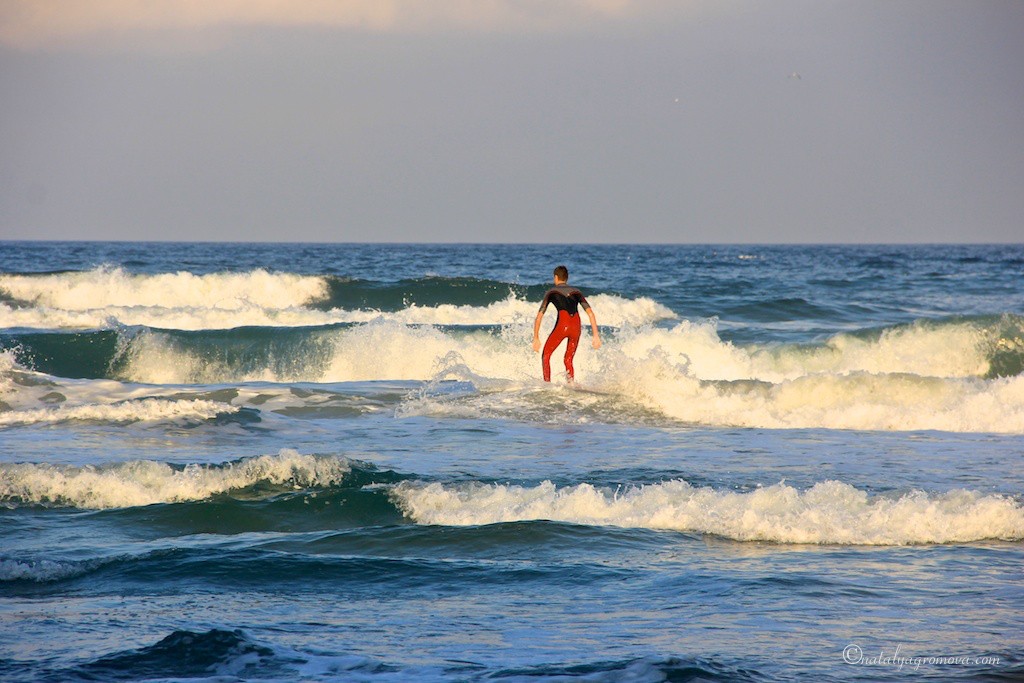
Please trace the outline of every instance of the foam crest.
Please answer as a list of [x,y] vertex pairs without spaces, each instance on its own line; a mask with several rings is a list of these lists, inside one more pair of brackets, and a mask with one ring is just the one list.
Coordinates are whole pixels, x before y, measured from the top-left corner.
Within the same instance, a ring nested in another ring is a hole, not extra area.
[[79,467],[29,463],[0,465],[0,501],[12,501],[23,504],[48,504],[90,509],[119,508],[199,500],[259,484],[301,487],[321,487],[339,484],[351,470],[351,462],[347,458],[306,455],[284,448],[276,455],[257,456],[219,465],[189,464],[183,467],[174,467],[167,463],[143,460],[98,466]]
[[13,377],[16,370],[23,370],[17,362],[14,351],[10,350],[2,350],[0,353],[0,396],[10,393],[14,387]]
[[58,581],[84,574],[90,570],[90,564],[76,561],[58,561],[42,559],[36,560],[0,559],[0,582],[9,581],[31,581],[40,583]]
[[496,334],[486,331],[461,332],[445,331],[432,326],[407,325],[382,319],[371,323],[348,328],[319,331],[300,344],[273,352],[266,357],[229,359],[214,350],[194,347],[167,333],[145,331],[125,340],[119,375],[124,379],[139,382],[166,384],[254,381],[285,382],[333,382],[387,380],[430,380],[454,358],[462,359],[480,376],[495,378],[524,377],[535,370],[536,364],[525,329],[505,328]]
[[349,322],[363,322],[375,318],[378,314],[371,312],[322,311],[303,307],[264,307],[249,303],[239,303],[235,308],[143,306],[108,306],[89,309],[68,310],[42,306],[19,308],[0,303],[0,327],[35,329],[101,329],[122,326],[141,326],[182,330],[227,329],[239,327],[291,327],[318,326]]
[[882,331],[876,335],[837,335],[822,345],[792,345],[739,347],[720,340],[713,322],[696,323],[685,321],[667,330],[627,330],[596,357],[596,368],[586,368],[585,381],[599,390],[618,395],[679,421],[698,424],[769,428],[821,428],[871,430],[925,430],[1024,433],[1024,374],[988,380],[989,360],[1003,339],[999,333],[1005,322],[920,323]]
[[403,482],[392,488],[391,495],[403,512],[419,524],[462,526],[533,520],[548,520],[587,525],[600,525],[712,534],[740,541],[857,545],[939,544],[993,539],[1016,540],[1024,539],[1024,507],[1010,498],[964,490],[935,494],[914,491],[898,496],[872,495],[842,482],[825,480],[802,492],[783,483],[746,492],[738,492],[693,486],[680,479],[666,482],[614,491],[585,484],[558,488],[548,480],[534,487],[473,483],[454,485]]
[[173,420],[200,421],[210,419],[222,414],[239,412],[237,407],[206,400],[174,400],[154,398],[113,404],[92,404],[0,412],[0,427],[22,426],[37,424],[48,424],[70,421],[99,421],[109,423],[125,423]]
[[378,323],[350,329],[336,338],[330,364],[323,375],[331,381],[394,379],[431,380],[452,365],[461,365],[473,374],[491,379],[505,379],[525,376],[533,367],[530,348],[521,331],[506,329],[497,335],[485,332],[451,334],[433,327],[412,327],[383,321]]
[[[993,327],[974,323],[920,323],[883,330],[877,338],[865,338],[859,335],[839,334],[829,339],[824,348],[804,354],[796,370],[802,374],[825,372],[834,373],[864,372],[877,373],[907,373],[922,376],[957,378],[981,376],[989,371],[991,351],[996,341],[996,331]],[[785,365],[793,361],[783,356],[772,358],[772,365],[787,372]]]
[[670,365],[685,366],[693,377],[710,380],[740,380],[745,379],[779,382],[813,374],[904,373],[928,377],[963,378],[985,376],[989,371],[993,352],[999,344],[998,326],[979,323],[919,323],[882,330],[877,336],[843,333],[832,337],[822,344],[755,345],[742,347],[720,340],[715,321],[683,321],[669,329],[642,328],[624,330],[618,347],[628,359],[637,360],[657,355]]
[[[654,329],[628,330],[608,338],[599,352],[583,347],[576,356],[577,378],[581,385],[615,397],[623,404],[615,409],[625,415],[648,410],[672,420],[703,425],[767,428],[822,428],[868,430],[933,430],[965,432],[1024,433],[1024,376],[987,379],[978,376],[948,377],[902,371],[886,373],[852,369],[862,365],[855,357],[828,373],[806,359],[798,366],[802,350],[789,348],[775,355],[764,348],[752,351],[721,342],[712,323],[683,323],[669,330]],[[233,359],[215,350],[192,347],[167,333],[144,332],[127,341],[120,373],[124,380],[165,384],[253,381],[290,382],[331,382],[393,380],[429,380],[471,377],[477,389],[492,381],[497,389],[477,398],[430,397],[429,405],[411,409],[463,417],[512,415],[525,404],[523,391],[538,388],[539,360],[529,345],[529,329],[512,325],[497,331],[456,331],[381,320],[356,327],[320,331],[294,347],[276,348],[268,357]],[[780,371],[780,356],[789,367]]]
[[817,428],[891,431],[928,430],[967,432],[1024,433],[1024,376],[989,380],[975,378],[949,379],[900,374],[810,375],[776,383],[760,381],[703,381],[686,374],[685,368],[669,366],[659,357],[608,367],[598,386],[620,394],[679,421],[696,424],[784,429]]
[[329,293],[327,281],[321,277],[257,270],[241,273],[218,273],[198,275],[187,272],[156,274],[131,274],[121,268],[101,267],[88,271],[38,275],[0,274],[0,290],[15,300],[49,308],[67,311],[85,311],[114,307],[209,308],[235,310],[254,305],[263,308],[276,309],[300,306],[326,297]]
[[[368,323],[382,318],[403,324],[461,326],[531,324],[538,303],[519,299],[511,295],[504,300],[484,306],[442,304],[435,306],[410,305],[397,311],[331,309],[323,310],[305,306],[317,296],[302,299],[306,287],[296,287],[289,296],[278,298],[261,293],[249,299],[241,292],[235,297],[220,298],[212,293],[207,301],[191,293],[181,298],[189,301],[176,301],[171,291],[163,302],[146,304],[139,302],[133,304],[105,302],[101,299],[86,299],[69,308],[57,306],[55,301],[71,297],[40,296],[31,307],[19,307],[0,302],[0,328],[55,329],[98,329],[120,325],[182,330],[228,329],[240,327],[306,327]],[[631,300],[611,295],[598,295],[592,298],[601,325],[615,327],[646,324],[675,317],[671,310],[646,297]],[[230,277],[226,275],[188,276],[192,278]]]
[[[531,325],[538,309],[538,302],[520,299],[511,294],[506,299],[486,306],[446,305],[423,307],[413,304],[402,310],[386,316],[390,319],[405,324],[458,325],[498,325],[516,323]],[[626,299],[615,295],[593,295],[588,299],[598,317],[599,325],[612,327],[637,326],[677,317],[671,310],[649,298]],[[547,326],[553,318],[553,309],[549,309]]]

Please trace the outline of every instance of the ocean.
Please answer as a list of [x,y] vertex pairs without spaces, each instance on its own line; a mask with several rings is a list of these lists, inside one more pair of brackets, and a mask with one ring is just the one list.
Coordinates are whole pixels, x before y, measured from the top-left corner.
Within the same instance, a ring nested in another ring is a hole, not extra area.
[[[4,242],[0,244],[0,681],[747,681],[1024,680],[1024,246],[425,245]],[[531,344],[533,321],[555,265],[564,263],[594,309],[604,342],[596,351],[585,334],[575,359],[576,384],[567,383],[556,351],[553,382],[545,384]]]

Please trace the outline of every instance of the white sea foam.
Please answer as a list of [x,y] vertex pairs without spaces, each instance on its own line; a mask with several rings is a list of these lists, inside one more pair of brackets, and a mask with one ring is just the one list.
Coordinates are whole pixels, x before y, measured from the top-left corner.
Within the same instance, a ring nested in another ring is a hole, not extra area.
[[[35,329],[99,329],[122,325],[184,330],[227,329],[239,327],[308,327],[352,323],[359,324],[384,319],[406,324],[463,326],[470,325],[502,325],[522,322],[536,313],[536,303],[510,297],[486,306],[458,306],[445,304],[433,307],[412,305],[399,311],[355,310],[337,309],[321,310],[299,306],[283,307],[268,307],[252,304],[239,304],[230,308],[215,307],[113,306],[71,310],[40,306],[26,308],[0,303],[0,327]],[[597,295],[593,300],[607,299],[602,305],[600,324],[611,327],[648,323],[675,317],[669,309],[647,298],[631,300],[609,295]]]
[[0,351],[0,397],[13,391],[14,387],[13,377],[16,370],[22,369],[18,363],[14,351],[9,349]]
[[284,308],[258,306],[254,304],[241,304],[231,308],[206,307],[122,306],[108,306],[90,309],[70,310],[39,306],[28,308],[19,308],[0,303],[0,327],[35,329],[101,329],[122,326],[141,326],[185,330],[226,329],[247,326],[286,327],[318,326],[350,322],[361,322],[372,319],[379,314],[372,312],[321,311],[297,306]]
[[100,421],[108,423],[123,423],[170,420],[207,420],[221,414],[238,412],[239,408],[222,403],[205,400],[172,400],[155,398],[111,404],[90,404],[0,412],[0,427],[20,426],[71,421]]
[[768,428],[823,428],[873,430],[936,430],[966,432],[1024,432],[1024,376],[985,380],[989,367],[988,355],[996,344],[995,330],[969,323],[921,324],[887,330],[869,341],[853,335],[837,335],[822,346],[807,347],[790,345],[740,347],[720,341],[712,323],[683,322],[669,330],[651,329],[629,331],[595,358],[595,368],[585,367],[587,382],[601,390],[619,395],[687,423]]
[[280,353],[252,365],[243,359],[232,364],[217,355],[183,345],[174,336],[159,332],[142,332],[125,341],[122,378],[129,381],[165,384],[253,381],[288,382],[298,381],[325,382],[380,380],[430,380],[453,358],[461,358],[482,376],[495,378],[526,377],[536,366],[525,329],[506,329],[494,334],[484,331],[465,333],[447,332],[432,326],[407,325],[381,319],[375,322],[350,328],[321,331],[289,353]]
[[[622,405],[613,409],[628,415],[633,408],[660,414],[673,422],[765,428],[823,428],[869,430],[932,430],[966,432],[1024,433],[1024,377],[988,378],[988,355],[996,345],[996,326],[977,323],[927,323],[895,328],[870,337],[840,334],[820,346],[739,346],[720,340],[713,322],[682,322],[669,329],[645,327],[624,329],[607,337],[599,352],[583,343],[576,357],[577,379],[582,385],[616,397]],[[464,399],[458,396],[411,399],[399,413],[491,417],[519,414],[528,420],[532,403],[522,398],[539,387],[539,359],[529,346],[530,325],[514,324],[495,330],[462,331],[379,319],[367,324],[308,332],[294,346],[280,345],[268,356],[230,356],[193,339],[152,331],[125,335],[117,365],[121,380],[154,384],[419,380],[471,377],[478,389],[493,381],[513,387],[490,386],[486,395]],[[0,400],[36,419],[75,419],[72,405],[85,420],[91,405],[154,397],[123,383],[59,386],[71,399],[58,410],[38,410],[49,392],[45,378],[17,367],[10,352],[0,355]],[[23,421],[16,413],[0,413],[0,424]],[[607,410],[590,418],[606,419]]]
[[166,463],[144,460],[98,466],[79,467],[29,463],[0,465],[0,501],[53,504],[89,509],[97,509],[142,506],[152,504],[202,500],[212,495],[245,488],[258,483],[300,486],[327,486],[339,483],[351,470],[351,462],[347,458],[304,455],[288,448],[277,454],[246,458],[221,465],[190,464],[182,468],[175,468]]
[[[1024,376],[989,379],[974,374],[985,369],[972,332],[955,325],[934,330],[914,326],[871,342],[839,336],[824,347],[742,347],[720,341],[712,323],[684,323],[668,330],[645,328],[622,331],[596,352],[582,344],[575,363],[580,385],[614,396],[630,405],[688,423],[768,428],[814,428],[1024,433]],[[328,382],[387,380],[427,380],[470,377],[535,390],[539,385],[539,358],[530,347],[528,326],[508,326],[497,331],[460,332],[380,320],[351,328],[324,330],[304,344],[253,363],[224,361],[223,356],[188,347],[170,334],[155,332],[140,333],[126,343],[122,378],[128,381],[166,384],[253,381],[291,382],[295,381]],[[434,399],[422,409],[431,414],[494,416],[509,408],[509,394],[497,391],[469,405],[457,397]],[[914,355],[917,351],[937,361],[930,369]],[[956,350],[943,356],[930,351],[943,345]],[[417,414],[416,407],[402,414]]]
[[1024,433],[1024,376],[997,379],[928,377],[907,373],[873,374],[865,371],[846,374],[811,374],[773,383],[761,380],[706,381],[692,375],[688,366],[675,365],[654,354],[643,360],[627,359],[606,363],[595,386],[606,391],[611,391],[686,423],[769,428],[820,428],[874,430],[935,430],[965,432]]
[[300,306],[326,297],[329,291],[326,278],[257,270],[240,273],[217,273],[202,275],[185,272],[158,274],[131,274],[121,268],[101,267],[89,271],[39,275],[0,275],[0,290],[16,300],[48,308],[69,311],[87,311],[112,307],[208,308],[228,310],[243,309],[254,305],[264,308],[278,309]]
[[617,491],[602,489],[586,484],[558,488],[548,480],[534,487],[482,483],[452,484],[404,482],[390,489],[393,499],[407,515],[419,524],[461,526],[532,520],[550,520],[570,523],[706,533],[741,541],[858,545],[898,545],[967,542],[988,539],[1021,540],[1024,536],[1024,506],[1007,497],[964,490],[933,494],[916,491],[898,495],[872,495],[840,481],[824,481],[803,492],[783,483],[741,493],[694,486],[680,479]]
[[81,575],[89,571],[94,563],[75,561],[58,561],[42,559],[34,560],[4,559],[0,558],[0,582],[7,581],[32,581],[41,583],[61,580]]
[[[407,324],[454,325],[502,325],[533,318],[538,302],[519,299],[511,291],[506,299],[484,306],[455,305],[419,306],[412,304],[398,311],[322,309],[309,307],[328,298],[330,290],[327,278],[257,270],[241,273],[218,273],[199,275],[186,272],[146,275],[129,273],[120,268],[98,268],[90,271],[44,275],[0,275],[0,291],[20,304],[0,303],[0,327],[39,329],[90,329],[124,325],[186,330],[225,329],[246,326],[295,327],[369,322],[381,318]],[[591,296],[595,309],[601,311],[601,324],[611,326],[638,325],[676,317],[670,309],[648,298],[626,299],[611,294]]]
[[[943,378],[977,378],[989,371],[989,355],[995,343],[992,331],[966,323],[944,325],[930,328],[919,325],[885,331],[876,340],[862,340],[852,335],[838,335],[819,346],[776,345],[742,347],[720,340],[714,321],[682,322],[670,329],[627,326],[612,337],[605,336],[605,347],[594,354],[585,335],[575,364],[582,375],[602,376],[615,367],[632,369],[655,358],[670,373],[701,380],[753,380],[776,383],[817,375],[898,374]],[[411,326],[399,321],[381,318],[374,323],[338,333],[336,352],[325,376],[330,379],[346,379],[357,375],[359,379],[421,379],[431,377],[439,359],[457,352],[478,375],[497,378],[519,379],[536,375],[537,358],[529,346],[530,325],[509,325],[498,335],[486,333],[464,335]]]
[[617,347],[626,357],[636,360],[656,355],[671,365],[685,365],[693,377],[709,380],[736,380],[747,379],[779,382],[813,374],[888,373],[904,373],[930,377],[965,377],[982,376],[989,371],[991,352],[996,343],[995,330],[985,326],[971,323],[919,324],[888,329],[872,340],[845,333],[836,335],[819,345],[779,345],[742,347],[721,340],[714,321],[684,321],[669,329],[640,328],[625,330]]

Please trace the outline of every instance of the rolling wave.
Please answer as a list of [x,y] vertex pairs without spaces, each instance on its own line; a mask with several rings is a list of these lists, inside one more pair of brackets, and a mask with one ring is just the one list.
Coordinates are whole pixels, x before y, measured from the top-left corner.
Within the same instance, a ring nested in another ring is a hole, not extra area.
[[[284,449],[276,455],[251,457],[216,465],[178,465],[150,460],[79,467],[29,463],[0,465],[0,501],[8,506],[51,506],[103,510],[128,524],[171,529],[176,533],[240,533],[246,531],[323,531],[399,524],[402,516],[418,525],[460,527],[545,521],[597,527],[639,528],[714,535],[740,542],[761,541],[790,544],[895,545],[962,543],[986,540],[1024,540],[1024,504],[1012,497],[962,489],[940,492],[910,491],[874,494],[833,479],[799,490],[782,482],[754,489],[735,490],[693,485],[681,478],[612,488],[585,483],[557,486],[548,480],[532,486],[471,481],[422,481],[338,456],[315,456]],[[62,562],[4,558],[0,571],[5,580],[60,581],[108,566],[91,560]],[[347,537],[340,540],[322,537],[270,542],[267,547],[235,559],[243,565],[276,560],[266,553],[293,552],[334,555],[339,547],[349,554],[359,543]],[[130,510],[164,503],[140,516]],[[198,569],[163,569],[160,574],[178,570],[185,576]],[[151,561],[167,562],[160,549]],[[481,539],[468,537],[465,541],[476,546]],[[186,558],[173,565],[195,564]],[[235,552],[226,546],[217,552]]]
[[75,466],[26,463],[0,464],[0,501],[16,504],[66,506],[84,509],[104,509],[201,500],[227,492],[239,493],[254,486],[270,486],[279,491],[297,487],[323,487],[340,484],[352,472],[352,461],[342,457],[302,455],[292,450],[282,450],[279,454],[250,457],[218,465],[195,464],[181,465],[145,460],[99,465]]
[[739,541],[762,541],[803,544],[872,545],[938,544],[993,539],[1024,540],[1024,506],[1007,497],[964,490],[933,494],[915,491],[896,497],[869,494],[839,481],[823,481],[802,492],[782,483],[748,492],[723,491],[707,487],[696,488],[681,479],[667,482],[611,491],[584,484],[560,488],[548,481],[533,487],[477,483],[457,484],[402,482],[391,490],[397,505],[417,523],[432,525],[477,525],[532,520],[549,520],[580,524],[670,530],[710,534]]
[[[532,317],[546,288],[472,279],[430,277],[393,283],[363,281],[324,275],[302,275],[255,270],[243,273],[218,273],[199,275],[186,272],[142,275],[107,267],[81,272],[24,275],[12,274],[0,275],[0,328],[51,329],[106,329],[122,325],[181,330],[215,330],[242,327],[301,327],[364,323],[383,317],[407,324],[462,325],[500,325]],[[596,294],[590,298],[605,325],[641,324],[675,317],[674,312],[646,297],[628,299],[612,294]]]
[[[0,344],[20,365],[61,377],[108,378],[156,383],[283,381],[422,380],[434,377],[439,360],[452,353],[460,354],[479,375],[498,378],[534,376],[528,325],[511,325],[498,328],[424,325],[380,318],[365,324],[292,329],[248,328],[188,332],[141,327],[71,333],[29,332],[0,334]],[[702,380],[783,382],[813,375],[903,374],[934,378],[991,378],[1020,376],[1024,370],[1024,317],[1005,315],[918,321],[911,324],[836,334],[819,343],[739,345],[720,339],[715,321],[683,321],[670,328],[631,325],[605,336],[606,348],[596,355],[584,348],[577,356],[584,366],[599,367],[589,361],[615,356],[615,363],[657,359],[667,366],[685,368],[685,375]]]
[[[398,414],[492,418],[621,421],[663,422],[719,426],[1024,433],[1024,346],[1021,317],[1006,315],[930,321],[835,335],[816,344],[737,345],[720,339],[714,322],[681,322],[669,329],[647,326],[623,329],[607,336],[600,351],[583,348],[576,354],[577,385],[585,390],[567,401],[561,384],[542,385],[527,326],[480,329],[409,325],[385,320],[354,326],[283,330],[251,329],[187,332],[143,328],[73,334],[44,333],[12,334],[0,339],[9,349],[0,356],[0,387],[6,387],[0,409],[51,410],[53,401],[81,395],[55,412],[25,413],[46,420],[72,416],[71,407],[140,397],[132,382],[153,385],[217,385],[262,382],[285,383],[417,382],[427,389],[406,394]],[[272,408],[297,417],[302,409],[343,418],[386,406],[388,401],[356,406],[335,394],[330,401]],[[253,391],[218,397],[228,413],[242,407],[264,408],[251,401]],[[88,384],[71,385],[59,375],[117,381],[90,392]],[[467,383],[469,391],[434,391],[450,379]],[[149,391],[148,398],[197,399],[203,396],[161,396]],[[21,362],[45,371],[31,376]],[[105,397],[102,402],[88,398],[97,392]]]
[[187,400],[145,399],[112,404],[92,404],[0,412],[0,427],[41,424],[51,424],[69,421],[88,421],[112,424],[122,424],[145,421],[181,420],[185,421],[208,420],[218,416],[238,412],[239,408],[221,403],[199,399]]
[[119,267],[101,267],[89,271],[42,274],[0,274],[0,291],[11,301],[19,304],[66,311],[86,311],[112,307],[209,308],[231,310],[255,306],[277,309],[300,306],[327,298],[329,291],[327,281],[322,277],[254,270],[246,273],[219,273],[200,275],[187,272],[156,274],[132,274]]

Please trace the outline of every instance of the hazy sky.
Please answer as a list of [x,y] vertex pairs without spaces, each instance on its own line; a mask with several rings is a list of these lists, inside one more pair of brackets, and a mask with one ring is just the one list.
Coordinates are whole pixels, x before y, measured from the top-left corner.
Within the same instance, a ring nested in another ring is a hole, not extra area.
[[1019,242],[1024,238],[1024,1],[901,1],[434,0],[0,0],[0,238],[339,241],[628,242]]

